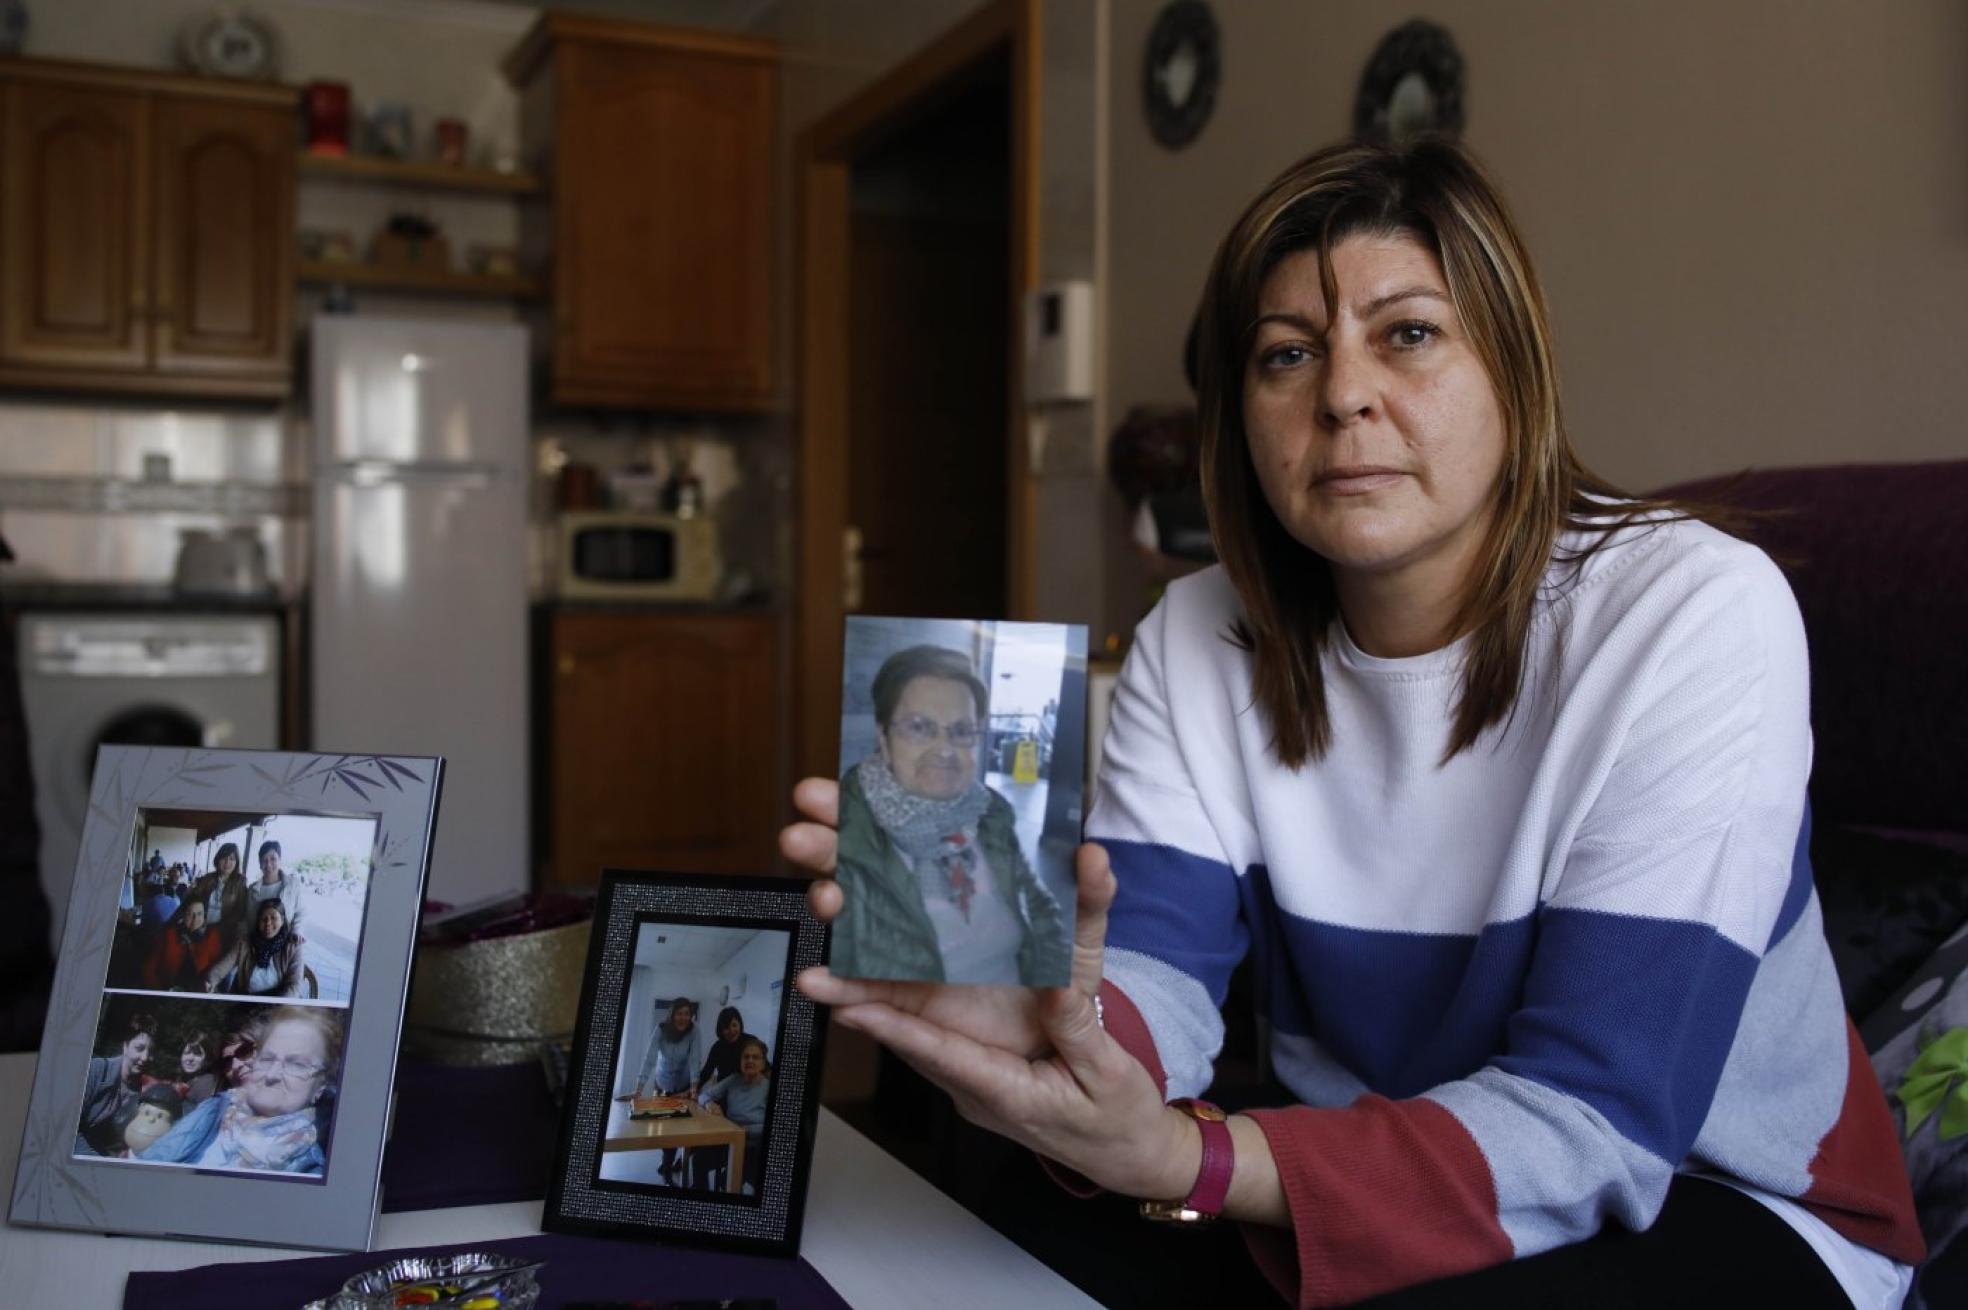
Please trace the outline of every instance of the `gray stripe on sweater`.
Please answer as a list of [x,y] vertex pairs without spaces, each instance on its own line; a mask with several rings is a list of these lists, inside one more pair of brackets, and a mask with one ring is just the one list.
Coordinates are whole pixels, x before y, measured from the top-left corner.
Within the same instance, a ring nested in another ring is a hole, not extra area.
[[1668,1163],[1623,1137],[1606,1118],[1583,1101],[1521,1077],[1487,1067],[1462,1080],[1433,1089],[1424,1095],[1445,1107],[1470,1131],[1487,1161],[1496,1188],[1498,1220],[1519,1258],[1578,1241],[1596,1233],[1610,1216],[1636,1231],[1650,1225],[1662,1204],[1672,1171]]
[[1222,1045],[1223,1027],[1220,1013],[1201,984],[1187,974],[1146,954],[1110,947],[1104,954],[1103,975],[1128,995],[1146,1023],[1167,1076],[1167,1095],[1171,1098],[1199,1096],[1212,1080],[1214,1060]]

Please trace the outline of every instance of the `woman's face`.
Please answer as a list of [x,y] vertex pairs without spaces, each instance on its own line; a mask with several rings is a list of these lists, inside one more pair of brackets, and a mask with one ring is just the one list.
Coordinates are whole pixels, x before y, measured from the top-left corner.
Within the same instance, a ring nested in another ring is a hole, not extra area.
[[206,925],[205,909],[201,902],[193,901],[188,904],[185,912],[184,927],[187,932],[194,935],[202,932]]
[[677,1007],[671,1011],[670,1021],[674,1030],[679,1033],[687,1032],[694,1026],[694,1013],[689,1007]]
[[148,1068],[154,1043],[153,1035],[141,1032],[134,1035],[125,1042],[122,1051],[123,1072],[126,1077],[140,1074]]
[[180,1061],[182,1071],[187,1077],[199,1073],[205,1064],[205,1054],[201,1048],[189,1046],[182,1051]]
[[940,677],[918,677],[906,683],[880,739],[880,750],[899,786],[912,794],[936,800],[952,800],[968,789],[976,774],[976,750],[979,728],[972,691],[965,683]]
[[317,1100],[325,1080],[327,1050],[322,1034],[310,1023],[289,1019],[273,1025],[253,1057],[241,1093],[254,1114],[268,1116],[295,1111]]
[[718,1032],[720,1039],[727,1042],[735,1041],[739,1036],[742,1030],[740,1022],[736,1019],[727,1019]]
[[225,876],[231,876],[239,868],[239,857],[235,851],[227,851],[218,856],[217,867],[220,873]]
[[258,917],[259,932],[264,939],[271,940],[279,935],[284,925],[284,916],[277,902],[269,901],[262,904]]
[[1245,375],[1242,405],[1251,458],[1267,500],[1292,538],[1329,561],[1343,589],[1348,575],[1458,586],[1471,568],[1489,520],[1508,446],[1503,415],[1491,382],[1453,307],[1442,268],[1434,253],[1412,236],[1362,234],[1343,239],[1331,252],[1337,291],[1336,321],[1327,324],[1316,249],[1287,256],[1270,274],[1261,290],[1258,324]]
[[746,1083],[755,1083],[763,1075],[766,1062],[764,1054],[756,1044],[748,1044],[740,1054],[739,1073]]
[[258,862],[265,881],[275,881],[280,875],[280,855],[278,851],[267,849],[261,849]]

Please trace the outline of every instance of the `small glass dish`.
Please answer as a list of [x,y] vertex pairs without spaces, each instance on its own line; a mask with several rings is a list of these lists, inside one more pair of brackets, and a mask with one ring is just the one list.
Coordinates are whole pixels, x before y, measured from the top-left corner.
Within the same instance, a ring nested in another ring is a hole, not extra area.
[[544,1264],[490,1252],[464,1252],[440,1256],[408,1257],[352,1277],[331,1298],[311,1303],[302,1310],[397,1310],[401,1307],[433,1306],[443,1310],[532,1310],[540,1295],[533,1274]]

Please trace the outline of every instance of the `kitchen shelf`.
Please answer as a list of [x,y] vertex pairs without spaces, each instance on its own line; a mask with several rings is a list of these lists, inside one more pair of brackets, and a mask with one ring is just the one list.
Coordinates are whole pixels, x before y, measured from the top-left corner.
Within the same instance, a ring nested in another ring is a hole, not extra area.
[[307,484],[176,481],[149,481],[116,478],[18,475],[0,477],[0,510],[89,513],[166,512],[244,517],[304,518],[309,512],[310,490]]
[[303,261],[297,265],[297,277],[303,284],[363,287],[386,290],[500,298],[535,299],[544,297],[546,290],[544,279],[526,275],[497,275],[462,273],[446,269],[388,266],[356,262]]
[[543,180],[534,173],[509,173],[429,162],[406,161],[367,156],[326,156],[300,152],[299,166],[302,177],[349,182],[416,188],[433,188],[511,196],[539,195],[545,188]]

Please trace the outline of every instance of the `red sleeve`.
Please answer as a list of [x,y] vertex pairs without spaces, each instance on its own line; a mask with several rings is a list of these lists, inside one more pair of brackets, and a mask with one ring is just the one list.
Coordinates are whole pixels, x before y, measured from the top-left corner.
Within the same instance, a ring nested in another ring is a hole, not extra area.
[[1246,1243],[1265,1274],[1293,1304],[1304,1307],[1342,1304],[1508,1260],[1515,1249],[1497,1222],[1494,1182],[1476,1141],[1446,1108],[1424,1098],[1396,1101],[1368,1094],[1345,1108],[1317,1109],[1303,1106],[1248,1112],[1266,1135],[1287,1201],[1291,1230],[1245,1224]]

